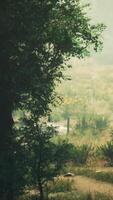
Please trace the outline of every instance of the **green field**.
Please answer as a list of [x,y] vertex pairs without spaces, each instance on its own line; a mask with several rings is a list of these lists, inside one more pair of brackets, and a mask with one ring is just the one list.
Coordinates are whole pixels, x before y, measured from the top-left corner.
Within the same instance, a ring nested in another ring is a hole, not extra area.
[[70,117],[71,125],[73,132],[79,133],[83,133],[88,132],[94,134],[92,135],[96,135],[98,134],[106,131],[110,133],[112,132],[113,123],[113,66],[85,66],[87,65],[81,66],[77,66],[77,64],[76,64],[72,68],[67,70],[66,75],[70,76],[72,80],[68,81],[62,81],[62,84],[56,88],[58,92],[62,97],[63,99],[62,104],[57,106],[57,108],[53,109],[52,115],[52,119],[53,121],[62,122],[66,121],[67,118]]

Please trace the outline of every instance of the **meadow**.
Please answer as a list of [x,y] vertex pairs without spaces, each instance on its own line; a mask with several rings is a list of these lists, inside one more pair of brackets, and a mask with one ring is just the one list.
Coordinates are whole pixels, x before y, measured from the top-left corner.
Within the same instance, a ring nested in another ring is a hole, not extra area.
[[96,135],[107,132],[111,134],[112,133],[113,125],[113,66],[89,66],[85,65],[83,66],[73,66],[71,70],[70,68],[66,73],[70,78],[71,76],[71,80],[64,81],[63,80],[61,85],[57,87],[58,94],[59,93],[62,97],[62,104],[57,106],[58,107],[51,109],[53,110],[52,115],[51,117],[53,121],[59,122],[65,124],[68,117],[70,118],[70,124],[72,132],[76,134],[81,133],[82,135],[86,133],[89,134]]
[[[74,163],[68,164],[67,165],[62,173],[70,172],[74,173],[75,177],[75,186],[79,192],[78,199],[101,199],[99,200],[108,199],[113,199],[112,189],[113,187],[113,166],[112,162],[113,156],[113,66],[88,66],[86,65],[82,66],[74,66],[66,72],[66,76],[71,77],[71,80],[62,82],[62,85],[58,86],[57,89],[58,93],[62,96],[62,103],[53,110],[51,118],[57,125],[66,127],[68,117],[70,120],[70,132],[66,136],[66,129],[64,129],[64,134],[62,134],[62,130],[60,135],[55,137],[54,140],[57,141],[66,140],[78,148],[76,153],[79,159]],[[79,196],[84,190],[86,196]],[[74,190],[70,189],[71,193]],[[82,161],[86,161],[83,164]],[[66,195],[65,199],[68,198]],[[79,161],[82,163],[77,163]],[[60,199],[64,199],[63,197]]]
[[[57,91],[62,98],[62,103],[56,107],[52,108],[51,123],[65,129],[59,129],[59,134],[53,137],[52,140],[54,143],[59,144],[59,147],[64,147],[60,152],[58,162],[60,163],[62,162],[64,166],[57,177],[55,177],[45,185],[44,191],[45,199],[48,200],[112,200],[113,198],[113,66],[90,66],[85,65],[81,66],[74,66],[66,72],[66,76],[71,77],[71,80],[63,81],[61,85],[56,88]],[[20,198],[19,200],[34,200],[38,199],[38,195],[33,187],[33,191],[32,188],[29,193]],[[67,119],[70,119],[70,130],[68,134],[66,134]],[[73,176],[67,177],[64,176],[69,173],[73,173]]]

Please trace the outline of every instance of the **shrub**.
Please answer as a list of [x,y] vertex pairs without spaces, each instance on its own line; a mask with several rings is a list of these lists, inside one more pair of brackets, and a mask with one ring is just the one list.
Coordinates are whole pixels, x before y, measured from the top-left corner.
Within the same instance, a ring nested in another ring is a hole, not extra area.
[[71,192],[73,188],[72,189],[73,181],[74,180],[64,179],[66,178],[62,179],[59,179],[55,180],[49,184],[48,185],[48,189],[50,193],[54,193],[65,192]]
[[80,175],[88,177],[98,180],[105,182],[112,183],[113,183],[113,172],[109,171],[111,172],[97,171],[93,170],[89,168],[77,167],[78,168],[74,168],[71,170],[75,175],[79,175],[82,176]]
[[58,143],[56,148],[56,152],[54,156],[54,157],[57,163],[57,169],[61,169],[62,165],[63,166],[68,162],[72,161],[74,158],[76,150],[75,152],[75,146],[73,144],[69,143],[67,142],[69,141],[64,140],[59,142]]
[[107,144],[103,145],[99,148],[101,154],[106,160],[110,166],[113,166],[113,142],[107,142]]
[[111,183],[113,183],[113,172],[97,172],[99,173],[94,173],[94,175],[93,175],[96,180],[99,180]]
[[90,155],[91,157],[91,155],[93,149],[91,145],[84,144],[80,146],[76,146],[64,140],[65,141],[60,142],[58,146],[57,147],[56,155],[55,155],[57,158],[57,163],[58,167],[61,167],[62,163],[64,166],[66,163],[71,161],[72,162],[76,163],[78,165],[85,165],[87,162]]
[[89,154],[90,156],[93,149],[91,145],[84,144],[80,146],[77,146],[75,149],[74,162],[79,165],[83,165],[87,163],[89,156]]

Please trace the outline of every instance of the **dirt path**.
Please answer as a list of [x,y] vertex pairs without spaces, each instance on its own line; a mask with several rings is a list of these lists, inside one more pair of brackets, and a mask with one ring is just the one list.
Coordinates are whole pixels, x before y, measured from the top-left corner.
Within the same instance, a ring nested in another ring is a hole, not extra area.
[[77,190],[85,193],[87,192],[91,192],[92,193],[97,192],[108,195],[108,196],[112,196],[113,198],[113,184],[106,183],[99,181],[93,180],[95,179],[88,178],[81,176],[77,176],[74,178],[75,184],[75,188],[76,186]]

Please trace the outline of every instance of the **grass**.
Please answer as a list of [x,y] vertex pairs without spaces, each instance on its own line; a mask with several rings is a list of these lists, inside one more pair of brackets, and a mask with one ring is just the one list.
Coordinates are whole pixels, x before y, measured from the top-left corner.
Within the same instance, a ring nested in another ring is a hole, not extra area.
[[84,144],[93,145],[93,147],[97,148],[98,146],[106,144],[107,140],[109,142],[111,140],[111,136],[110,136],[109,132],[105,132],[107,131],[103,132],[103,134],[99,135],[101,134],[94,136],[96,135],[92,135],[90,132],[86,132],[86,134],[84,135],[78,133],[74,134],[72,133],[74,132],[70,132],[67,136],[66,134],[55,136],[53,139],[55,143],[59,142],[60,141],[65,140],[75,145],[82,145]]
[[[105,193],[106,194],[102,194],[100,190],[100,192],[93,191],[88,191],[86,185],[87,184],[86,182],[84,186],[84,181],[82,181],[82,186],[84,189],[83,191],[78,189],[78,184],[76,181],[76,177],[74,178],[66,178],[62,176],[54,178],[56,179],[53,180],[55,181],[51,181],[48,183],[46,192],[49,191],[47,192],[49,193],[45,193],[45,199],[43,200],[112,200],[113,198],[113,197],[110,196],[110,192],[109,195]],[[35,194],[35,190],[32,194],[32,192],[29,192],[29,194],[24,195],[17,200],[39,200],[38,194]],[[79,174],[86,174],[86,170],[87,170],[87,174],[88,176],[88,172],[89,173],[87,169],[83,169],[85,170],[84,172],[82,168],[80,172],[79,170]],[[79,184],[81,185],[81,181]],[[78,175],[78,172],[77,173]]]
[[51,196],[50,196],[49,200],[112,200],[112,197],[109,197],[105,195],[98,193],[94,193],[96,194],[91,195],[91,193],[85,194],[80,194],[77,192],[73,192],[66,194],[61,194],[63,195],[59,194],[58,194]]
[[69,167],[68,165],[68,167],[64,169],[64,173],[68,172],[69,171],[75,174],[75,175],[79,175],[89,177],[94,179],[97,180],[104,182],[111,183],[113,184],[113,171],[111,171],[105,172],[100,170],[102,169],[95,171],[94,169],[87,167],[77,167],[73,165]]
[[[48,187],[52,188],[48,191],[50,191],[49,198],[51,200],[110,200],[113,198],[105,194],[102,194],[98,192],[88,192],[86,191],[85,193],[78,191],[79,190],[75,187],[77,186],[76,183],[76,177],[75,179],[71,178],[72,179],[61,177],[57,179],[56,179],[55,183],[50,184],[50,186]],[[67,188],[68,184],[70,184],[69,189]]]
[[92,195],[94,196],[92,197],[93,196],[89,193],[90,194],[81,194],[81,195],[77,193],[73,192],[75,193],[65,194],[60,195],[62,194],[58,195],[60,194],[58,194],[49,198],[51,200],[112,200],[112,198],[105,195],[99,194]]
[[[71,192],[69,193],[64,193],[60,194],[62,193],[57,193],[49,195],[50,196],[46,199],[44,200],[112,200],[112,197],[109,197],[105,195],[98,193],[94,193],[96,194],[91,195],[91,193],[85,194],[81,194],[77,192]],[[39,200],[39,198],[35,196],[31,196],[27,197],[25,196],[19,199],[20,200]]]
[[[111,135],[113,128],[113,83],[113,66],[109,67],[101,66],[102,67],[95,66],[95,68],[84,66],[85,67],[78,66],[80,67],[75,67],[69,72],[72,77],[72,81],[64,81],[57,89],[60,94],[64,98],[63,104],[58,106],[57,108],[53,108],[52,119],[54,121],[59,122],[66,127],[67,117],[70,116],[70,125],[71,127],[69,135],[63,135],[54,137],[54,143],[65,139],[70,143],[77,145],[82,145],[84,144],[93,145],[95,151],[98,146],[106,144],[107,141],[111,140]],[[108,195],[99,193],[87,193],[83,194],[81,191],[77,191],[76,182],[74,184],[73,180],[68,179],[57,179],[57,180],[48,184],[48,192],[49,190],[48,199],[51,200],[112,200],[113,197],[108,197]],[[94,153],[90,159],[88,164],[92,165],[94,167],[77,167],[74,165],[69,164],[63,169],[62,173],[64,174],[67,172],[73,172],[75,175],[75,179],[76,181],[76,176],[87,177],[90,179],[97,180],[105,183],[109,183],[113,184],[113,172],[109,171],[95,170],[94,165],[96,166],[98,160]],[[36,200],[36,194],[31,194],[29,195],[25,195],[18,200]],[[98,161],[102,164],[101,160]],[[85,185],[82,186],[85,188]]]
[[50,193],[61,193],[66,192],[64,193],[69,192],[71,192],[73,189],[73,180],[61,178],[62,177],[58,178],[57,179],[53,181],[48,184],[48,189]]
[[78,191],[76,187],[76,183],[74,179],[73,178],[69,179],[70,178],[59,177],[59,178],[54,181],[56,182],[51,182],[49,185],[49,189],[50,193],[48,197],[50,197],[47,199],[52,200],[111,200],[112,198],[107,196],[107,195],[95,192],[95,193],[88,192],[87,194],[87,192],[83,193]]
[[52,119],[54,121],[58,121],[62,122],[65,120],[66,122],[67,117],[70,116],[70,124],[72,131],[76,134],[77,132],[81,134],[91,133],[93,135],[103,134],[105,132],[110,133],[113,126],[113,117],[112,113],[113,109],[113,86],[112,82],[113,78],[113,66],[108,67],[104,66],[98,67],[100,66],[91,67],[93,66],[73,66],[73,68],[68,71],[67,70],[67,74],[71,76],[73,80],[69,81],[63,81],[62,83],[57,89],[59,93],[63,98],[64,100],[62,104],[55,108],[53,108]]

